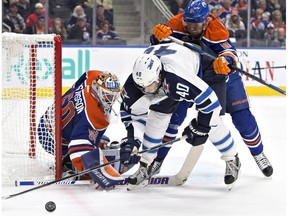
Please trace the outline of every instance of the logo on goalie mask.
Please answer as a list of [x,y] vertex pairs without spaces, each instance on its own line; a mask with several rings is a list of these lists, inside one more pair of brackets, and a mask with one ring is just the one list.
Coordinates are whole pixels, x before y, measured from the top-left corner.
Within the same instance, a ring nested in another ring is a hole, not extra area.
[[116,100],[119,95],[120,91],[120,83],[116,75],[109,72],[103,72],[103,74],[99,75],[96,79],[92,84],[92,88],[97,95],[98,100],[101,106],[103,107],[105,114],[108,114],[111,110],[112,106]]

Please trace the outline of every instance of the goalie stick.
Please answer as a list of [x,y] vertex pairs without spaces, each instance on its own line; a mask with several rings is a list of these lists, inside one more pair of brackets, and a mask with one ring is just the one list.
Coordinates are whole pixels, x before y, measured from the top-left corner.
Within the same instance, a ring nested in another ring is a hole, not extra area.
[[[157,175],[153,176],[149,179],[148,184],[152,186],[159,186],[157,185],[164,186],[180,186],[184,184],[187,180],[196,164],[203,150],[204,146],[200,145],[201,146],[192,146],[189,151],[179,172],[174,175]],[[44,185],[50,182],[52,182],[48,180],[17,180],[15,181],[15,185],[16,187],[23,186],[37,186]],[[57,182],[54,184],[67,185],[87,185],[94,184],[92,181],[88,180],[65,180]],[[127,177],[126,179],[119,185],[126,185],[127,181]]]
[[[283,90],[269,83],[264,80],[249,73],[233,65],[229,64],[228,66],[232,69],[237,71],[242,74],[247,76],[260,83],[284,95],[286,95],[286,91]],[[214,56],[196,47],[191,43],[185,42],[176,38],[172,36],[168,36],[168,38],[176,43],[184,46],[199,53],[200,55],[204,55],[209,57],[212,59],[216,59]]]

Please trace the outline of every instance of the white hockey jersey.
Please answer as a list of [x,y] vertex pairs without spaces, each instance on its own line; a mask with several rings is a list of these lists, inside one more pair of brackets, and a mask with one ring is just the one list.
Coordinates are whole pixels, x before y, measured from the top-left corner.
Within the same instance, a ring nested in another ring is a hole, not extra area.
[[[198,75],[201,75],[200,58],[199,54],[183,46],[173,43],[161,44],[149,47],[145,51],[145,53],[150,53],[158,56],[162,64],[162,69],[161,73],[162,85],[156,94],[150,95],[143,93],[134,82],[132,76],[129,77],[123,87],[121,96],[123,101],[121,105],[121,117],[127,129],[127,136],[137,138],[143,141],[143,149],[150,148],[158,144],[160,144],[170,121],[171,116],[180,101],[183,100],[194,102],[198,111],[197,121],[207,124],[203,126],[217,125],[219,118],[221,107],[216,95],[212,90]],[[144,163],[151,163],[157,150],[153,150],[146,154],[141,155]]]

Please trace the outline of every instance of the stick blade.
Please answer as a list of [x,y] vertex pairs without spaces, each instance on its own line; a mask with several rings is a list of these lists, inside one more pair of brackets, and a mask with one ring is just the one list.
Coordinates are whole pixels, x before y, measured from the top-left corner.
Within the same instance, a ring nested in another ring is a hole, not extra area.
[[186,182],[194,168],[204,148],[204,145],[200,145],[198,146],[193,146],[191,147],[189,152],[188,153],[181,169],[176,175],[175,178],[175,185],[178,186],[182,185]]

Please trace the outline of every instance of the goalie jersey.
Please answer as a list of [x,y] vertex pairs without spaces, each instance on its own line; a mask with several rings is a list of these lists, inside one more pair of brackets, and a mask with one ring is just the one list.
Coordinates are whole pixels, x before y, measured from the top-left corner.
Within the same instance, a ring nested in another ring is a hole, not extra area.
[[[89,70],[82,75],[77,81],[62,97],[62,155],[66,155],[68,153],[73,164],[79,171],[83,170],[83,166],[81,161],[80,156],[94,149],[97,147],[101,138],[109,124],[108,120],[109,116],[105,115],[102,108],[97,101],[89,92],[91,83],[102,72],[95,70]],[[40,120],[38,128],[38,136],[40,142],[46,151],[53,154],[51,146],[54,145],[53,134],[52,128],[50,124],[51,120],[50,117],[55,106],[50,106]]]

